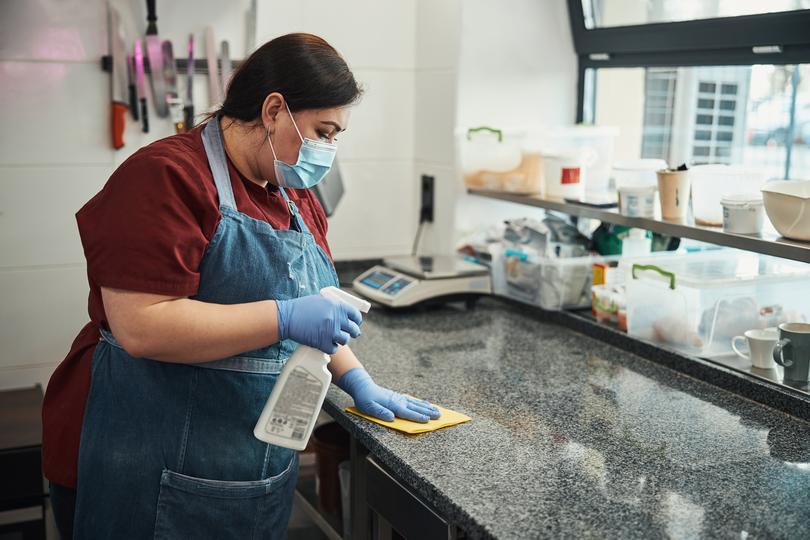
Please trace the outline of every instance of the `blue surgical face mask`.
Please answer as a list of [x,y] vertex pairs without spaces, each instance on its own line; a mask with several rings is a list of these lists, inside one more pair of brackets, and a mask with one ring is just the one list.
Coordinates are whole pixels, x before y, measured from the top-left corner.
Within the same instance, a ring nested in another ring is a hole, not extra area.
[[337,149],[337,145],[302,137],[288,106],[285,99],[285,105],[295,128],[302,142],[296,164],[291,165],[279,160],[274,150],[269,131],[267,138],[274,156],[274,165],[276,176],[276,180],[279,186],[296,189],[305,189],[313,187],[321,181],[329,171],[333,162]]

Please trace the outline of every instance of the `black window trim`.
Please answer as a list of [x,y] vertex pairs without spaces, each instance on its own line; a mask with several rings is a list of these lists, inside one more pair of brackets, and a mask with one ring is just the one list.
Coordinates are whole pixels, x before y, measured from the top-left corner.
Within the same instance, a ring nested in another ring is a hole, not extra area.
[[[797,64],[810,62],[810,9],[732,17],[726,17],[674,22],[586,29],[581,0],[567,0],[571,28],[578,65],[577,101],[576,122],[583,122],[585,83],[586,71],[590,68],[661,67],[679,67],[722,65]],[[754,51],[755,47],[766,48],[766,52]]]

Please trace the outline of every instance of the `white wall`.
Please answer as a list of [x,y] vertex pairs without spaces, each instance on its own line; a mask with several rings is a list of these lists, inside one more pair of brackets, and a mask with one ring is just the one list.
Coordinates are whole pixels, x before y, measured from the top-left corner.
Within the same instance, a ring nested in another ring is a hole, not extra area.
[[348,131],[340,136],[338,156],[347,193],[330,219],[329,244],[336,259],[360,259],[409,252],[416,221],[417,192],[414,177],[414,114],[416,51],[416,0],[354,0],[337,2],[325,0],[301,0],[293,2],[259,2],[257,22],[257,39],[260,43],[289,32],[304,31],[322,36],[344,56],[365,91],[362,101],[352,111]]
[[[426,227],[420,252],[451,252],[457,227],[471,227],[484,217],[493,222],[505,214],[501,205],[464,196],[456,165],[454,127],[485,123],[568,123],[573,119],[575,96],[575,66],[563,0],[369,0],[276,2],[259,0],[255,31],[257,45],[284,32],[307,31],[322,35],[342,53],[365,88],[365,97],[352,114],[349,131],[341,138],[339,156],[348,193],[330,222],[330,243],[337,260],[409,253],[416,229],[420,174],[436,177],[436,222]],[[171,125],[151,112],[152,132],[145,136],[129,117],[124,149],[114,152],[109,145],[109,75],[99,69],[99,58],[108,52],[105,0],[2,0],[0,11],[0,148],[0,341],[4,353],[0,361],[0,389],[45,382],[87,318],[86,268],[73,214],[102,186],[115,167],[140,146],[172,133]],[[201,47],[204,26],[214,23],[216,40],[229,39],[234,58],[244,56],[248,0],[228,2],[179,0],[158,3],[158,31],[181,51],[190,31]],[[142,0],[116,0],[131,42],[145,31],[145,10]],[[205,75],[195,78],[195,106],[200,113],[208,106]]]
[[[570,125],[575,122],[577,67],[565,0],[508,0],[495,2],[486,0],[463,0],[462,5],[461,52],[459,71],[457,110],[457,126],[462,129],[482,125],[506,128],[512,127]],[[524,216],[532,212],[526,207],[487,200],[465,194],[461,177],[457,175],[456,237],[480,226],[482,222],[495,223],[511,217]]]

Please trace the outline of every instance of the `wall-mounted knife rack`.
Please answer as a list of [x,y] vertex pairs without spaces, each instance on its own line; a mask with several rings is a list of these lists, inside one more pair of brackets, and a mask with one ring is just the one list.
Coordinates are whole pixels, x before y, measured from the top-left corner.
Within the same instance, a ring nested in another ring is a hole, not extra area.
[[[204,58],[194,60],[194,70],[195,74],[208,74],[208,60]],[[103,55],[101,58],[101,66],[103,71],[110,73],[112,72],[112,55]],[[184,75],[187,67],[188,62],[187,58],[176,58],[175,62],[178,75]],[[148,57],[144,57],[144,73],[151,73]],[[239,67],[243,61],[241,60],[232,60],[232,67],[235,69]],[[217,58],[217,65],[219,70],[221,70],[221,62]]]

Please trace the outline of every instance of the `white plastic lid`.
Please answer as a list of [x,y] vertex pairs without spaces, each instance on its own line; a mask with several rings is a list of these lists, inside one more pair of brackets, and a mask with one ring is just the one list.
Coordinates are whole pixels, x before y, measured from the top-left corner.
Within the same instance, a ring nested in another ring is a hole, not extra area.
[[646,230],[637,228],[631,228],[628,232],[628,238],[633,239],[645,239],[647,238],[646,234]]
[[742,207],[762,205],[763,201],[761,193],[746,193],[742,194],[729,194],[723,195],[720,202],[723,206],[734,207]]

